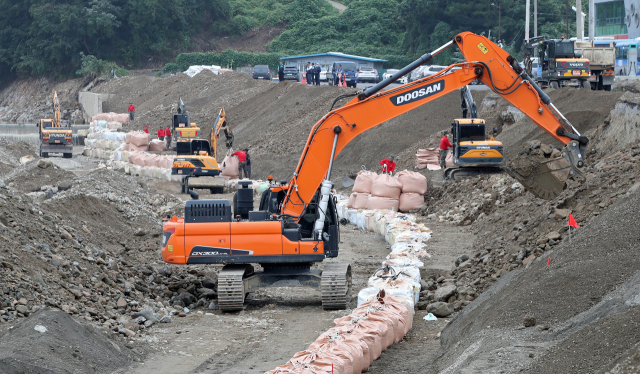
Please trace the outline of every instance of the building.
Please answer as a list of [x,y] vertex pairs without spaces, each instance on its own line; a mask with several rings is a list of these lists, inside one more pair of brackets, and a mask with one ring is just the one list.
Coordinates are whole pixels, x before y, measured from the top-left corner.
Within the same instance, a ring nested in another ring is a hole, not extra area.
[[596,18],[595,33],[595,37],[606,36],[612,36],[621,39],[640,37],[640,0],[595,0],[595,20]]
[[380,73],[383,68],[383,63],[388,60],[377,59],[345,54],[337,52],[328,52],[326,53],[314,54],[286,57],[281,57],[281,60],[284,62],[285,66],[296,66],[301,72],[305,71],[308,62],[315,63],[319,63],[323,70],[327,70],[335,61],[348,61],[356,63],[358,67],[365,66],[373,67],[375,69]]

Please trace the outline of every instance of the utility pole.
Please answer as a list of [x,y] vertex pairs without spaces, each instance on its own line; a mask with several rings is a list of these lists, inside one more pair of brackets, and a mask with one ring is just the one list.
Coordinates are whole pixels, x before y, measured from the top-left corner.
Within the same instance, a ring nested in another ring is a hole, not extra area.
[[501,4],[499,3],[497,7],[493,2],[491,5],[498,8],[499,10],[499,25],[498,34],[499,32],[498,38],[498,42],[502,41],[501,40]]
[[589,0],[588,6],[589,18],[589,41],[593,41],[595,37],[595,9],[594,0]]
[[583,40],[583,18],[582,13],[581,0],[576,0],[576,32],[577,36],[576,40],[581,41]]
[[526,12],[525,31],[525,40],[529,40],[530,19],[530,0],[526,0]]
[[568,0],[566,2],[566,31],[565,38],[568,39],[568,15],[569,5]]
[[536,37],[538,36],[537,29],[538,20],[537,19],[538,14],[537,10],[538,0],[534,0],[534,37]]

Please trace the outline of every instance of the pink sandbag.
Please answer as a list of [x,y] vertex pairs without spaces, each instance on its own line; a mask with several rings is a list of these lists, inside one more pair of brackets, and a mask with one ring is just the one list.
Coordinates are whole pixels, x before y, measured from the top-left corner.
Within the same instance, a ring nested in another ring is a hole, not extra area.
[[399,200],[391,198],[383,197],[372,196],[368,198],[366,208],[368,210],[383,209],[395,211],[398,211],[399,207]]
[[237,156],[226,156],[223,161],[221,165],[221,176],[228,177],[232,179],[238,179],[239,175],[239,169],[238,171],[239,162]]
[[150,142],[150,134],[143,132],[134,132],[132,133],[131,134],[129,144],[132,144],[138,146],[149,146]]
[[334,331],[338,333],[343,337],[345,344],[349,344],[353,349],[352,351],[356,354],[353,361],[353,371],[358,374],[365,371],[369,368],[371,361],[369,350],[369,347],[363,338],[362,334],[354,332],[349,326],[340,326],[338,327],[334,327],[328,330],[328,332]]
[[167,150],[165,142],[155,139],[150,142],[149,149],[151,151],[165,151]]
[[314,342],[309,346],[308,351],[313,351],[320,352],[321,355],[336,356],[343,360],[343,374],[353,374],[354,372],[353,365],[354,357],[357,357],[357,354],[351,345],[345,343],[340,335],[335,332],[328,332],[323,334]]
[[402,193],[412,193],[425,194],[427,191],[427,180],[425,176],[417,172],[407,170],[403,170],[395,176],[402,186]]
[[402,193],[399,200],[399,205],[398,209],[402,212],[408,212],[412,210],[419,209],[424,203],[424,197],[422,194],[414,193]]
[[174,157],[172,156],[163,156],[162,159],[161,168],[170,169],[173,167]]
[[307,350],[296,353],[290,361],[295,364],[298,363],[305,364],[322,373],[323,372],[331,373],[332,371],[337,374],[345,373],[344,368],[344,363],[342,359],[334,355]]
[[114,121],[124,123],[128,123],[130,119],[130,117],[128,113],[122,113],[120,114],[116,114],[114,120]]
[[370,196],[368,193],[363,193],[353,192],[350,196],[347,206],[348,208],[357,209],[365,209],[367,205],[367,202]]
[[128,132],[125,137],[125,142],[126,144],[130,144],[131,142],[131,137],[133,133],[134,132]]
[[402,187],[399,181],[398,181],[391,176],[387,174],[378,175],[372,183],[371,190],[371,196],[394,198],[392,199],[398,199],[401,193]]
[[377,177],[377,173],[368,171],[361,170],[358,174],[354,183],[352,191],[354,192],[365,193],[370,194],[373,180]]
[[148,149],[148,146],[138,146],[131,144],[125,144],[124,146],[124,150],[127,151],[136,151],[140,152],[149,150]]
[[141,152],[137,152],[133,151],[135,152],[130,152],[128,156],[128,162],[132,164],[136,164],[136,159],[141,156],[142,153]]

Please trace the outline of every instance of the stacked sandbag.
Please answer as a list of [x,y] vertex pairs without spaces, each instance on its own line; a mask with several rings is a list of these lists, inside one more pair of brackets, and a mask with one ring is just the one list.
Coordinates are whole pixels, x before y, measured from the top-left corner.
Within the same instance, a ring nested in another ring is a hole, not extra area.
[[167,150],[165,142],[157,139],[152,139],[149,145],[149,151],[165,151]]
[[402,185],[390,175],[386,174],[380,174],[372,181],[371,190],[371,195],[368,200],[366,209],[370,210],[381,209],[393,210],[397,211],[399,207],[399,199],[402,189]]
[[377,178],[377,173],[363,170],[358,173],[352,190],[353,192],[350,197],[348,207],[356,209],[365,209],[369,198],[371,193],[371,189],[373,180]]
[[128,123],[130,119],[130,118],[128,113],[119,113],[121,114],[111,112],[109,113],[99,113],[93,116],[91,121],[100,121],[111,122]]
[[227,155],[223,160],[222,164],[220,165],[221,171],[221,175],[227,179],[238,179],[239,175],[239,171],[238,169],[239,165],[239,161],[237,156],[233,156]]
[[424,195],[427,191],[427,180],[425,176],[417,172],[406,170],[404,170],[396,174],[396,179],[402,184],[402,192],[399,199],[399,210],[405,212],[418,209],[424,204]]
[[150,140],[150,134],[140,131],[131,131],[126,134],[125,142],[126,144],[123,150],[130,151],[145,151],[149,150]]
[[[423,169],[427,168],[430,170],[440,170],[440,156],[438,148],[427,148],[425,149],[418,149],[416,154],[415,167],[417,169]],[[451,167],[454,165],[453,160],[453,154],[450,148],[447,153],[446,162],[446,167]]]

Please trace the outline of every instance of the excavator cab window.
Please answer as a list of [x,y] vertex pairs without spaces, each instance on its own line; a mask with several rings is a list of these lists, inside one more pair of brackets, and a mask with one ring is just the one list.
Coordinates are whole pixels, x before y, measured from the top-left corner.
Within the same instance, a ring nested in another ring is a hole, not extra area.
[[459,124],[459,137],[460,141],[482,141],[486,140],[485,131],[485,124]]
[[183,114],[174,114],[173,117],[173,127],[174,129],[180,127],[186,127],[186,124],[190,123],[189,120],[189,115]]
[[48,129],[53,129],[53,121],[43,121],[42,124],[43,129],[47,130]]

